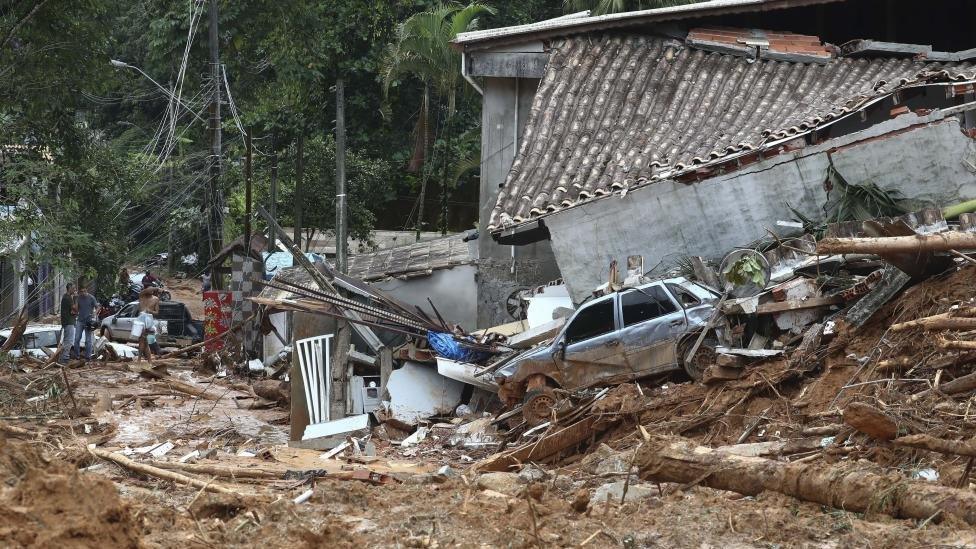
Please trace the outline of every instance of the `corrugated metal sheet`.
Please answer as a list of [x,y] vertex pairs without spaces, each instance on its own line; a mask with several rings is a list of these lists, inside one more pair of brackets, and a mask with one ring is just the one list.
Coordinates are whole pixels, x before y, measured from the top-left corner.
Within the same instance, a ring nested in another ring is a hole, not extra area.
[[976,78],[972,63],[934,64],[906,58],[835,59],[825,64],[795,63],[708,52],[688,47],[679,41],[652,36],[606,34],[563,39],[552,43],[549,65],[535,97],[521,146],[489,220],[489,230],[496,230],[620,190],[629,189],[747,151],[759,149],[773,141],[802,134],[856,110],[899,87],[927,81],[968,80]]

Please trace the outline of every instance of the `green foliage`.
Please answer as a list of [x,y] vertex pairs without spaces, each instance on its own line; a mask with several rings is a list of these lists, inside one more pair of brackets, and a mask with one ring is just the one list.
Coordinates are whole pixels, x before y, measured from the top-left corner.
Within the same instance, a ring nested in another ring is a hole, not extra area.
[[728,270],[723,274],[728,281],[737,286],[743,286],[752,283],[760,287],[764,287],[766,281],[764,268],[754,255],[744,255],[732,264]]
[[[165,86],[177,82],[184,51],[189,51],[181,95],[192,110],[206,118],[209,62],[205,3],[194,34],[189,31],[195,2],[98,0],[9,0],[0,11],[0,144],[26,147],[0,163],[1,204],[18,204],[15,215],[0,224],[0,237],[31,235],[33,263],[50,262],[76,276],[108,281],[120,265],[165,249],[171,239],[178,255],[197,251],[207,226],[203,211],[209,137],[204,123],[185,113],[177,124],[169,159],[150,144],[171,130],[162,122],[169,98],[137,70],[112,68],[109,59],[119,59],[139,68]],[[479,21],[488,26],[521,24],[559,15],[559,0],[496,0],[491,4],[443,4],[434,0],[288,0],[220,0],[219,47],[236,108],[259,150],[254,165],[255,202],[268,206],[269,156],[276,150],[280,159],[278,212],[281,224],[291,225],[295,202],[302,202],[307,225],[324,232],[334,229],[334,85],[339,76],[345,80],[351,237],[365,238],[373,227],[400,228],[409,208],[387,208],[395,197],[413,200],[427,181],[440,181],[445,198],[460,187],[472,189],[480,162],[480,99],[460,77],[460,58],[449,42],[458,32],[475,28]],[[225,238],[238,234],[243,207],[243,141],[228,109],[224,107],[222,192],[230,207]],[[306,191],[295,193],[295,142],[300,134],[306,138]],[[417,142],[416,121],[423,112],[425,161],[419,173],[406,169]],[[470,227],[472,218],[457,222]]]
[[696,3],[703,0],[564,0],[564,8],[567,13],[574,13],[586,10],[590,10],[592,15],[599,15],[637,10],[652,9]]
[[881,217],[889,217],[901,215],[909,211],[903,206],[904,198],[898,191],[885,191],[873,183],[866,183],[859,185],[849,184],[831,163],[828,167],[827,174],[827,185],[829,193],[837,193],[828,204],[826,212],[827,223],[832,223],[848,221],[861,221]]

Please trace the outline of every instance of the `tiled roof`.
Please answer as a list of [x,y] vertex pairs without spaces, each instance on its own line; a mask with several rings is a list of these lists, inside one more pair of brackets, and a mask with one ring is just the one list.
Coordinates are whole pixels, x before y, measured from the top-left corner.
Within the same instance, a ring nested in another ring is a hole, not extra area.
[[853,111],[899,87],[925,81],[970,80],[976,78],[972,63],[934,64],[908,58],[832,59],[825,63],[799,63],[705,51],[676,40],[646,35],[597,34],[566,38],[550,43],[550,56],[545,75],[539,85],[515,162],[499,193],[487,227],[496,231],[591,199],[665,178],[771,145],[776,140],[801,135]]
[[468,243],[464,241],[465,235],[460,234],[426,241],[366,254],[353,255],[348,258],[348,275],[366,281],[372,281],[387,278],[406,278],[429,275],[436,270],[450,268],[455,266],[475,263],[477,258],[473,256]]

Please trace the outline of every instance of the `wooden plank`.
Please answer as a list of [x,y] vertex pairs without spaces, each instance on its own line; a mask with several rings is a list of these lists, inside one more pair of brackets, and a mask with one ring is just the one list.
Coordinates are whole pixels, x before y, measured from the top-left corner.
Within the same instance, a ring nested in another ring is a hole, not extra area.
[[781,312],[821,307],[844,303],[842,296],[831,296],[829,297],[815,297],[802,300],[793,300],[763,304],[758,306],[755,314],[771,314]]

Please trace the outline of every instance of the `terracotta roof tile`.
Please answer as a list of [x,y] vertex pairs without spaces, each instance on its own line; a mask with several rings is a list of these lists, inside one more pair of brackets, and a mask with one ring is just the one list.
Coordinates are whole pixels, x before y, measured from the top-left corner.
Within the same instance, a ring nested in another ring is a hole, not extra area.
[[537,90],[519,151],[489,219],[489,229],[496,230],[573,205],[590,198],[638,186],[699,168],[703,164],[764,147],[771,141],[799,135],[864,106],[869,101],[918,80],[959,81],[976,79],[976,71],[971,63],[939,64],[904,58],[840,58],[821,63],[804,63],[707,52],[671,39],[644,35],[600,34],[566,38],[552,43],[549,64]]

